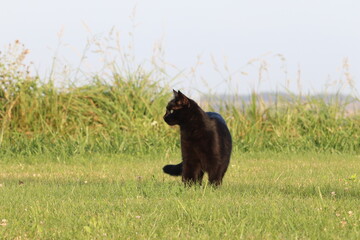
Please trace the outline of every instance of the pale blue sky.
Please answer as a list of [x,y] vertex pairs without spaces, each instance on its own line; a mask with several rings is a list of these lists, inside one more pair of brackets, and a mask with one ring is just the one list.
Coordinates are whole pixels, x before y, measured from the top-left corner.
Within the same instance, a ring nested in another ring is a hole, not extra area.
[[[13,0],[1,2],[0,15],[0,49],[17,39],[24,43],[31,52],[29,57],[41,72],[50,68],[52,59],[59,40],[57,35],[63,28],[62,45],[59,52],[60,58],[66,58],[71,64],[76,65],[90,35],[84,24],[90,29],[93,35],[106,36],[112,27],[116,27],[124,46],[128,44],[128,31],[134,31],[135,36],[135,53],[138,60],[150,59],[153,53],[154,43],[161,40],[166,60],[185,73],[178,78],[177,88],[195,88],[206,92],[208,88],[215,92],[236,91],[247,93],[253,89],[259,91],[282,90],[286,87],[293,91],[297,91],[298,70],[300,69],[302,91],[314,93],[324,91],[326,84],[346,79],[342,76],[343,60],[347,57],[351,76],[356,86],[360,90],[360,0],[256,0],[240,1],[184,0],[180,1],[150,0],[129,1],[113,0],[92,1],[76,0],[49,1],[41,0]],[[267,72],[263,73],[262,80],[259,85],[259,71],[261,60],[266,62]],[[232,77],[231,83],[225,83],[224,79],[228,77],[224,65],[228,67]],[[136,5],[135,26],[134,30],[130,18]],[[196,75],[188,74],[198,61],[202,62],[197,67]],[[98,58],[89,60],[95,69],[98,65]],[[219,66],[221,74],[217,72],[213,64],[212,57]],[[287,61],[282,62],[277,54],[283,55]],[[261,59],[250,65],[246,64],[253,59]],[[207,84],[206,88],[202,79],[206,79]],[[348,86],[344,92],[351,92]],[[175,72],[169,67],[170,74]],[[337,86],[330,90],[339,90]]]

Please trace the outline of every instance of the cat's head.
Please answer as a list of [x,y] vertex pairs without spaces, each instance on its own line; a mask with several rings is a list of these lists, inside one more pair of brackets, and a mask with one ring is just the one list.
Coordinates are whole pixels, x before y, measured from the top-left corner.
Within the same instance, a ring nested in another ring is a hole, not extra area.
[[163,117],[166,123],[172,126],[177,124],[179,125],[185,120],[186,120],[187,116],[188,108],[189,110],[191,104],[191,100],[182,93],[178,91],[173,90],[174,95],[174,99],[173,99],[167,104],[165,116]]

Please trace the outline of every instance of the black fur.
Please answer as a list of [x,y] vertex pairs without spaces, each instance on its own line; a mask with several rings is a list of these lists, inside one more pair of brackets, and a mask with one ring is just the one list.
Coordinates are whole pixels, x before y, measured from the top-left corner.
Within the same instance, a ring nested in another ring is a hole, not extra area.
[[182,162],[176,165],[166,165],[163,169],[164,172],[173,176],[182,176],[182,181],[188,184],[197,183],[201,183],[204,173],[208,173],[210,183],[216,185],[220,185],[229,164],[232,147],[232,142],[230,133],[224,119],[218,113],[210,112],[205,112],[200,108],[196,102],[188,98],[179,91],[174,91],[174,98],[168,103],[164,117],[165,122],[171,125],[180,125]]
[[180,176],[182,173],[182,162],[176,165],[167,165],[163,167],[163,171],[168,174],[174,176]]

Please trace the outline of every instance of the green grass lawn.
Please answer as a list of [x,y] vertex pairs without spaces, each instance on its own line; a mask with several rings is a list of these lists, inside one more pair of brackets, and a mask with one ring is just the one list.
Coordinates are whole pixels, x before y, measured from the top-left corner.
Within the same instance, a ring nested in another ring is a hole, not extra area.
[[360,157],[355,155],[307,154],[236,154],[232,157],[231,164],[221,187],[215,190],[206,184],[189,188],[184,187],[179,178],[164,175],[161,169],[164,164],[178,162],[179,156],[165,154],[138,157],[118,155],[96,155],[76,157],[69,159],[50,159],[45,156],[4,158],[0,159],[0,239],[360,239]]

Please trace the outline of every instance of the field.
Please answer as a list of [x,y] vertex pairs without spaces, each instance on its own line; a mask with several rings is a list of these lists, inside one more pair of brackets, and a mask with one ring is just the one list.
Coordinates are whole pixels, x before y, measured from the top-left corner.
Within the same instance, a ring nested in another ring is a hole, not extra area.
[[133,157],[122,155],[96,155],[76,157],[67,160],[38,157],[7,159],[1,161],[0,180],[1,221],[0,233],[1,239],[360,239],[360,180],[358,176],[360,165],[359,156],[347,155],[311,154],[282,154],[260,153],[258,154],[234,154],[222,188],[215,189],[207,185],[186,188],[180,183],[180,179],[167,176],[161,172],[162,165],[171,162],[177,162],[179,155],[151,155],[139,157]]
[[[75,69],[76,74],[55,73],[54,68],[49,76],[40,76],[31,73],[31,67],[23,61],[29,52],[18,40],[0,53],[0,239],[229,239],[360,239],[360,120],[358,95],[346,96],[339,93],[321,96],[275,93],[273,101],[265,101],[260,93],[253,92],[246,101],[235,93],[229,93],[228,98],[206,97],[205,110],[220,112],[227,122],[233,138],[234,149],[229,169],[221,187],[213,188],[205,183],[201,186],[185,187],[179,179],[162,174],[162,165],[176,163],[181,160],[178,128],[167,126],[162,119],[167,102],[171,99],[171,79],[157,64],[149,71],[125,57],[120,61],[106,63],[103,72],[78,76],[82,69]],[[346,68],[344,72],[350,87],[354,85]],[[80,79],[85,80],[80,84],[73,84]]]

